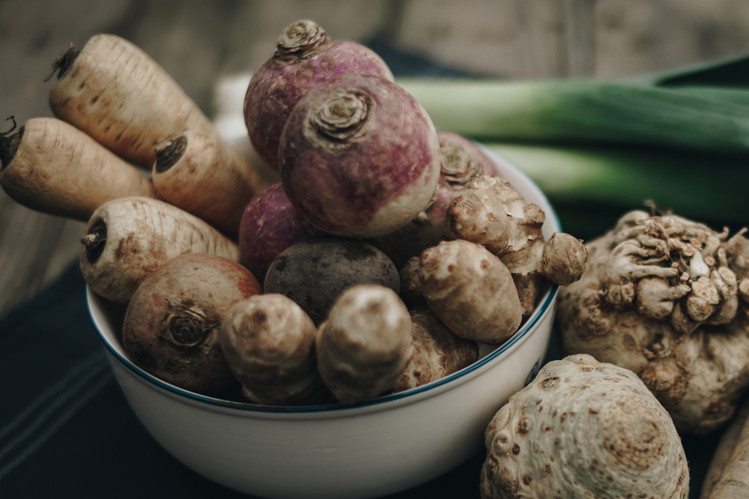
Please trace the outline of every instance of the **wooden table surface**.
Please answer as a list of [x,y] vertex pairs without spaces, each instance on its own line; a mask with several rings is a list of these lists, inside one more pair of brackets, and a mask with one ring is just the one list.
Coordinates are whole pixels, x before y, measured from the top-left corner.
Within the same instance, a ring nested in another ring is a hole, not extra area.
[[[155,58],[209,115],[214,115],[216,85],[221,78],[254,70],[272,53],[279,31],[292,21],[303,18],[314,19],[336,38],[366,41],[377,36],[401,48],[465,70],[509,78],[548,78],[562,76],[589,76],[608,78],[677,67],[710,59],[743,54],[749,46],[749,3],[745,0],[511,0],[437,0],[377,1],[287,0],[206,2],[195,0],[149,2],[145,0],[70,0],[65,2],[37,0],[0,0],[0,108],[3,112],[0,133],[11,129],[10,115],[21,124],[29,118],[51,115],[46,99],[52,82],[45,81],[56,56],[72,42],[81,47],[90,36],[99,32],[115,33],[131,40]],[[84,223],[33,212],[0,193],[0,317],[38,294],[78,257]]]

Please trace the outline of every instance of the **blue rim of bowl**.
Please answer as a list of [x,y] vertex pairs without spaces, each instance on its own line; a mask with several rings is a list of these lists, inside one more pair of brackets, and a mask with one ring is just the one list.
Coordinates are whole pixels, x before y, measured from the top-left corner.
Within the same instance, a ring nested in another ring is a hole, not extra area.
[[139,378],[174,395],[213,406],[235,409],[250,412],[287,414],[296,413],[326,413],[350,411],[361,408],[377,406],[412,397],[418,394],[432,391],[453,381],[467,376],[503,355],[528,335],[552,306],[559,287],[552,284],[531,316],[511,338],[472,364],[458,371],[440,379],[421,386],[400,392],[381,396],[355,404],[347,405],[335,403],[293,406],[268,406],[238,401],[226,400],[204,395],[181,388],[164,381],[140,368],[114,348],[101,331],[91,309],[91,302],[87,299],[88,311],[98,336],[105,347],[117,360],[122,365]]
[[[234,401],[212,397],[187,390],[168,383],[140,368],[114,348],[100,330],[91,310],[91,303],[87,296],[87,309],[99,338],[105,347],[120,363],[139,378],[168,392],[173,395],[217,407],[228,408],[252,413],[285,414],[341,413],[369,407],[377,407],[429,392],[475,372],[504,354],[528,335],[533,328],[550,309],[558,292],[558,285],[552,283],[532,314],[511,338],[472,364],[454,373],[424,385],[400,392],[381,396],[355,404],[347,405],[335,403],[293,406],[283,406],[261,405],[248,402]],[[554,222],[556,231],[562,232],[562,226],[557,214],[543,192],[531,178],[508,160],[479,143],[479,146],[496,159],[500,159],[533,188],[551,209],[549,214]],[[87,285],[87,293],[92,293]]]

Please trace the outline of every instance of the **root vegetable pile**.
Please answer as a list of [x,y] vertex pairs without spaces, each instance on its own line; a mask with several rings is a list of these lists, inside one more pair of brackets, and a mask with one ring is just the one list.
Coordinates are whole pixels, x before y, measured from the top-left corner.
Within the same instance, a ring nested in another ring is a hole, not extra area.
[[[71,46],[56,63],[57,79],[48,97],[55,119],[30,119],[23,127],[0,134],[0,184],[16,201],[38,211],[89,221],[81,241],[80,269],[90,290],[125,310],[121,344],[132,361],[155,376],[187,390],[260,405],[354,404],[423,386],[457,373],[512,337],[551,287],[573,285],[586,270],[587,250],[579,239],[559,232],[546,240],[542,231],[546,214],[499,175],[499,167],[478,145],[452,132],[437,130],[422,105],[394,81],[389,69],[378,55],[356,43],[331,39],[314,21],[303,20],[290,24],[280,35],[276,53],[251,77],[243,103],[248,139],[281,180],[271,185],[219,136],[206,116],[153,59],[126,40],[107,34],[94,35],[80,51]],[[749,285],[727,269],[738,243],[707,237],[711,259],[693,259],[690,268],[701,275],[693,281],[675,282],[674,270],[660,270],[640,284],[638,308],[652,315],[671,315],[681,334],[693,334],[694,323],[729,324],[736,314],[738,297],[749,299]],[[680,315],[665,302],[691,294]],[[644,250],[619,253],[618,263],[650,249],[648,238]],[[623,283],[610,289],[624,297],[630,288]],[[633,276],[646,277],[636,266]]]

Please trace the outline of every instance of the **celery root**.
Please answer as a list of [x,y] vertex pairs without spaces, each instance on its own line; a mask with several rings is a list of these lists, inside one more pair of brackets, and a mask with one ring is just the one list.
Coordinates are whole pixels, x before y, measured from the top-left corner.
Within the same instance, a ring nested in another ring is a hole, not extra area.
[[742,230],[731,236],[728,228],[718,232],[704,224],[671,214],[656,215],[637,210],[624,214],[614,228],[605,234],[586,243],[589,257],[582,277],[576,282],[560,288],[557,315],[560,336],[564,353],[585,353],[632,370],[639,375],[669,412],[680,432],[703,434],[718,428],[731,418],[738,401],[749,388],[749,297],[740,290],[749,288],[749,241]]

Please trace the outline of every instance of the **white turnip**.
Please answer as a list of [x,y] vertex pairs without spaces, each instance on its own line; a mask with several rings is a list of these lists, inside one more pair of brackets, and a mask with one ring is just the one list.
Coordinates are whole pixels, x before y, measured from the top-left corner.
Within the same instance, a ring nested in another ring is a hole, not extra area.
[[435,193],[440,175],[439,141],[432,121],[418,102],[398,85],[381,77],[361,74],[347,74],[325,81],[306,93],[291,113],[282,132],[279,150],[281,179],[287,195],[300,214],[320,229],[331,234],[353,237],[374,237],[388,233],[406,224],[429,206]]
[[393,76],[384,61],[373,51],[356,42],[331,39],[322,27],[310,20],[299,20],[287,26],[279,36],[276,50],[272,57],[259,67],[252,77],[245,96],[244,114],[249,136],[258,154],[274,169],[278,170],[278,149],[281,132],[288,116],[303,94],[321,82],[343,73],[356,73],[375,74],[391,80]]
[[433,201],[426,210],[420,213],[406,225],[392,232],[369,241],[384,252],[400,267],[410,258],[418,255],[425,249],[436,245],[445,238],[446,213],[451,202],[463,189],[468,182],[479,175],[497,176],[499,171],[495,162],[475,143],[453,132],[437,130],[440,145],[441,167],[440,178]]

